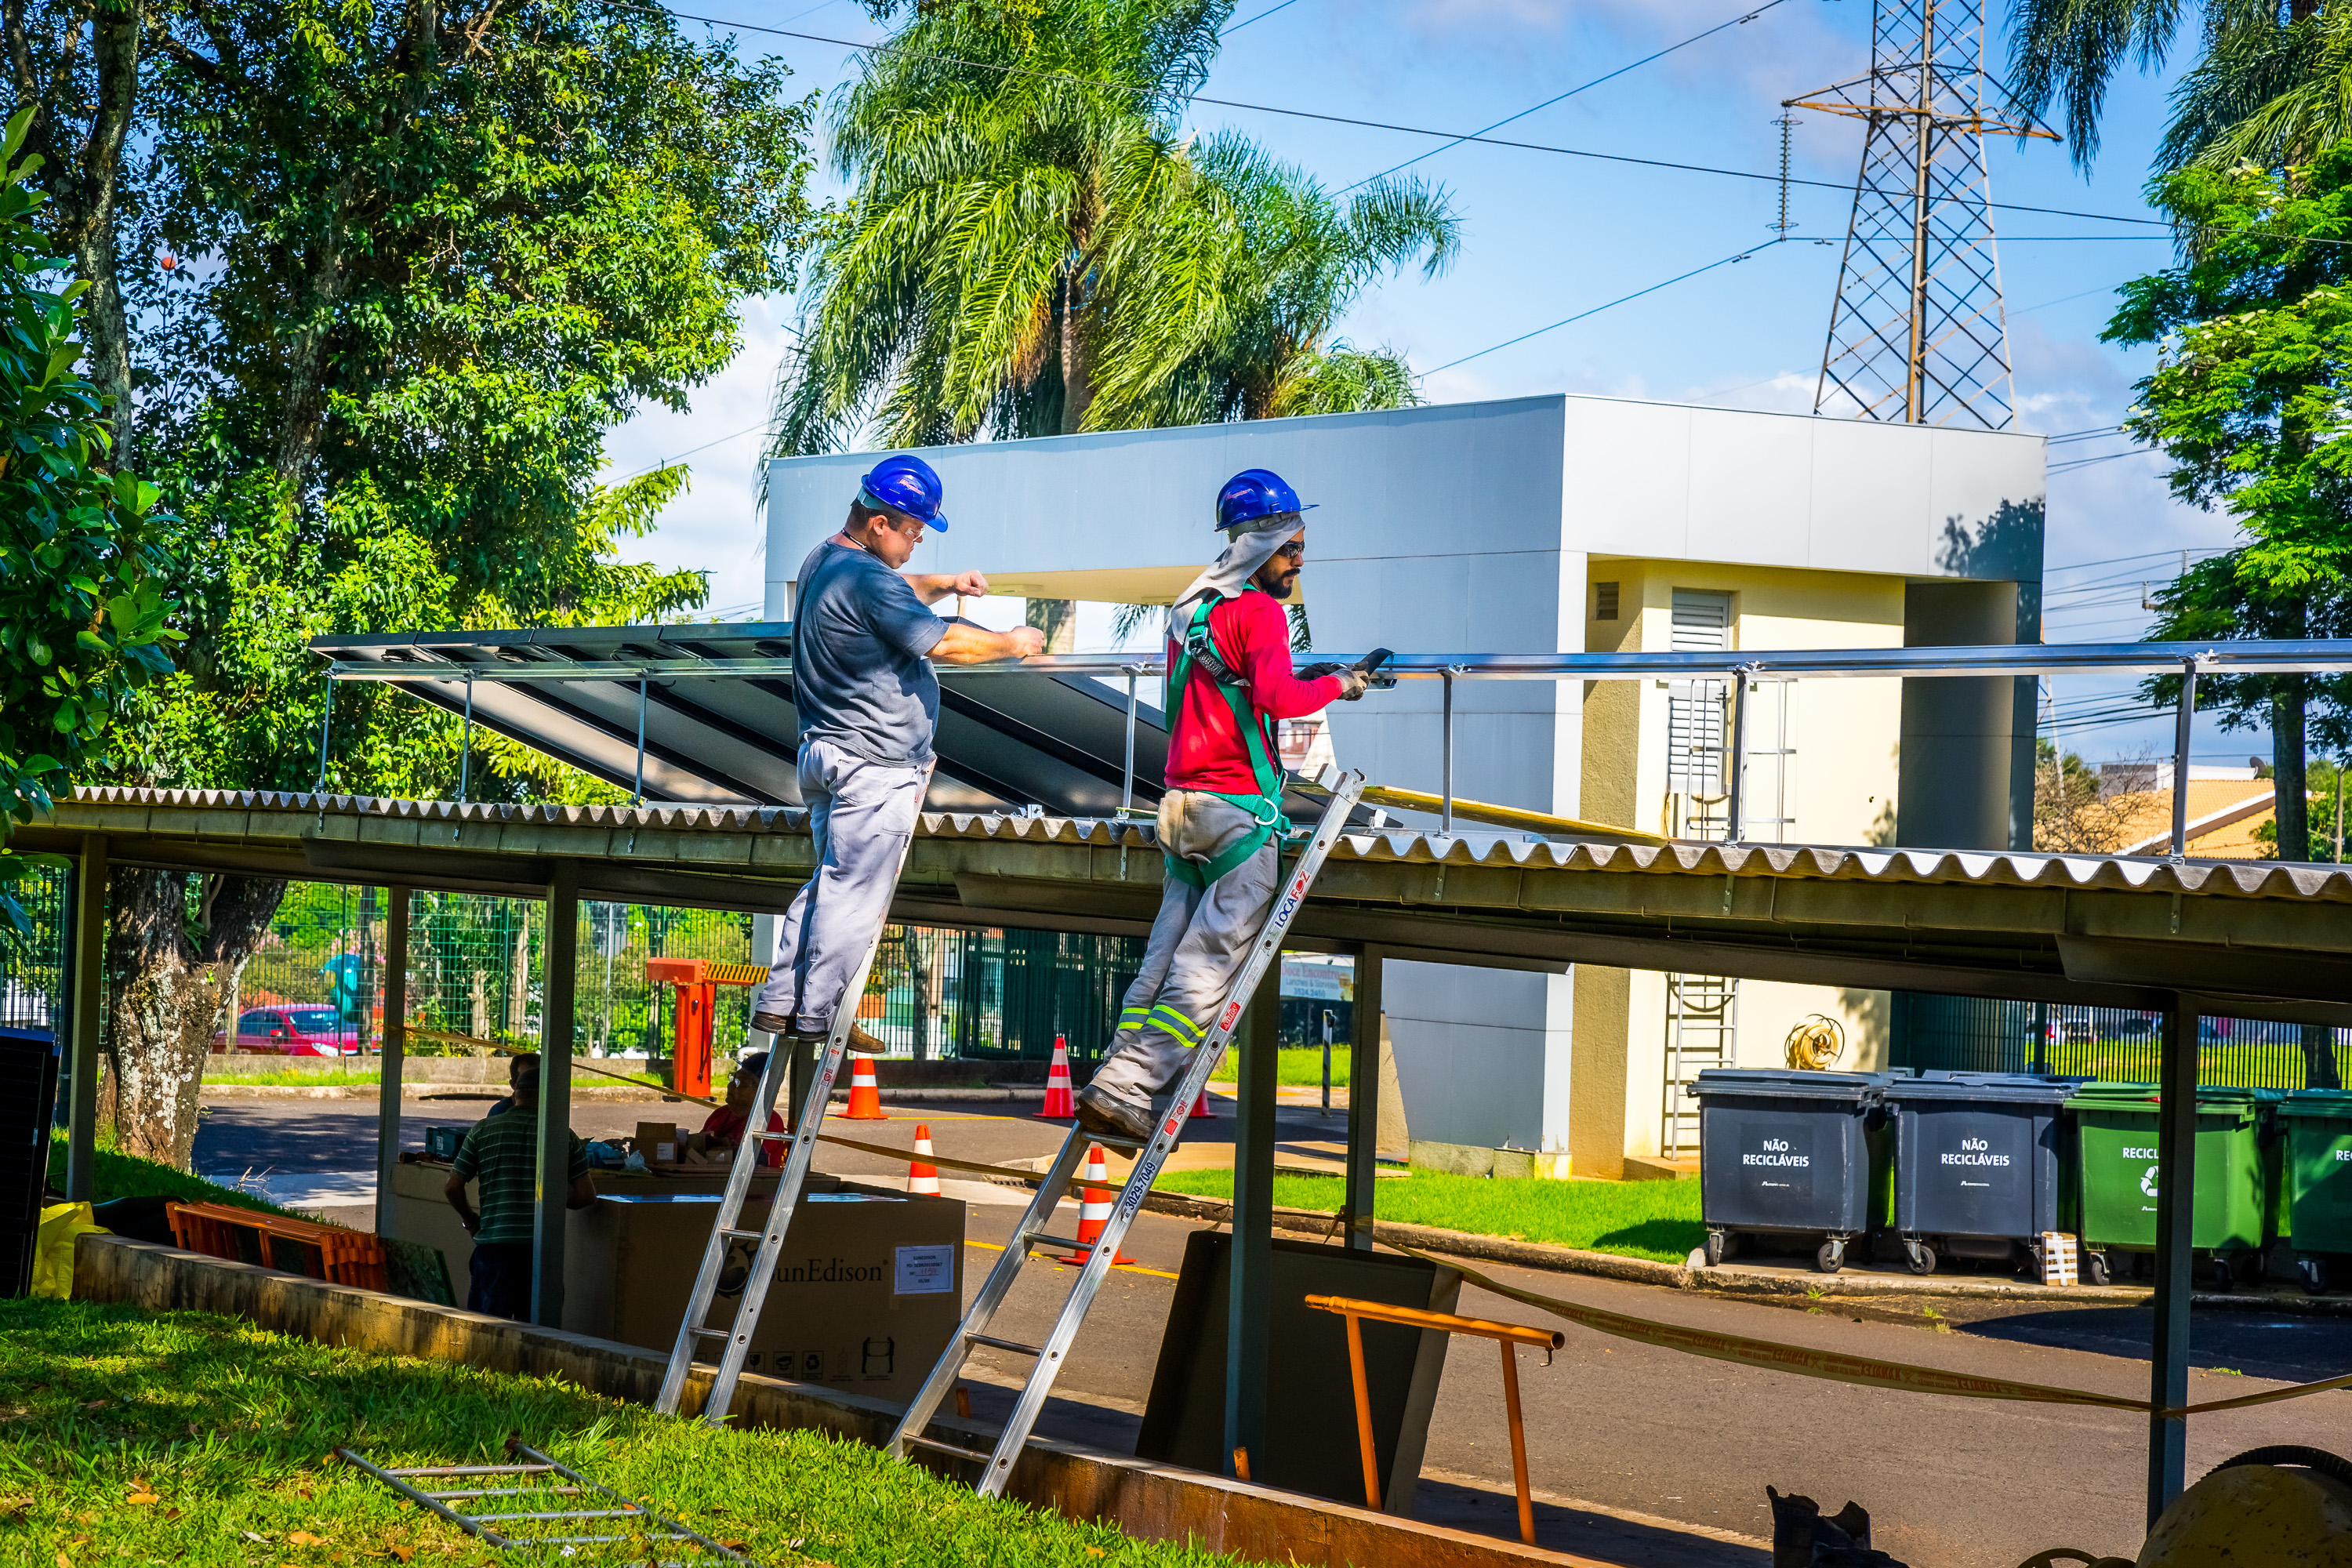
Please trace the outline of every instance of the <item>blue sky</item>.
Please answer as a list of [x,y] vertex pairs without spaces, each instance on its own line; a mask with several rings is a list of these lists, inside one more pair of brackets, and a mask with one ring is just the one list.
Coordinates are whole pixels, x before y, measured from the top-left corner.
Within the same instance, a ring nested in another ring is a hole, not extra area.
[[[1365,296],[1340,328],[1343,337],[1402,349],[1417,367],[1434,367],[1770,239],[1778,185],[1471,143],[1439,152],[1411,171],[1447,187],[1465,222],[1462,259],[1438,279],[1395,279]],[[1207,96],[1458,132],[1477,128],[1751,10],[1720,0],[1241,0]],[[1843,238],[1850,196],[1798,185],[1790,196],[1798,240],[1426,378],[1424,395],[1438,403],[1562,391],[1809,411],[1839,267]],[[1780,100],[1860,74],[1867,65],[1871,8],[1865,0],[1780,0],[1745,22],[1515,123],[1502,136],[1608,153],[1762,172],[1778,166]],[[2150,360],[2098,342],[2116,285],[2171,259],[2164,230],[2007,211],[1996,216],[2021,428],[2059,437],[2114,425]],[[691,452],[692,486],[635,553],[713,573],[712,609],[731,616],[755,609],[761,573],[754,499],[760,427],[793,304],[782,297],[746,306],[744,353],[681,414],[647,412],[614,433],[608,449],[614,477]],[[2229,522],[2172,502],[2151,455],[2058,466],[2129,450],[2119,437],[2053,447],[2048,532],[2049,640],[2127,640],[2141,632],[2140,585],[2177,570],[2180,552],[2227,544]],[[2056,143],[1998,142],[1989,149],[1995,199],[2095,214],[2150,216],[2140,194],[2169,83],[2133,74],[2116,84],[2096,162],[2086,178]],[[1443,144],[1429,137],[1198,104],[1200,130],[1238,129],[1338,189]],[[709,16],[863,41],[882,37],[855,0],[814,5],[706,0]],[[1861,141],[1856,122],[1801,112],[1792,148],[1796,175],[1851,185]],[[831,90],[852,68],[850,48],[743,31],[741,47],[791,65],[796,88]],[[2168,719],[2071,731],[2067,743],[2095,759],[2170,750]],[[2197,760],[2236,763],[2268,749],[2264,735],[2220,733],[2200,720]],[[2053,694],[2062,709],[2095,708],[2115,685],[2067,680]],[[1986,62],[2000,72],[2007,46],[1996,36]]]

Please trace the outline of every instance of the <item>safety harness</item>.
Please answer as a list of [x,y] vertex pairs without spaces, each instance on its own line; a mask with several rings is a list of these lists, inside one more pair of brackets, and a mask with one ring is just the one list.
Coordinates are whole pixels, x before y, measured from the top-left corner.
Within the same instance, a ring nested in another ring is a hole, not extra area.
[[[1205,864],[1165,855],[1168,874],[1201,890],[1244,863],[1292,826],[1282,813],[1280,804],[1283,777],[1273,719],[1254,710],[1247,697],[1247,679],[1231,667],[1215,647],[1210,627],[1210,613],[1225,596],[1211,594],[1195,607],[1167,674],[1163,698],[1166,712],[1178,716],[1189,682],[1197,676],[1211,680],[1232,710],[1246,742],[1257,791],[1254,796],[1202,791],[1252,814],[1255,829]],[[1251,585],[1244,593],[1259,591]]]

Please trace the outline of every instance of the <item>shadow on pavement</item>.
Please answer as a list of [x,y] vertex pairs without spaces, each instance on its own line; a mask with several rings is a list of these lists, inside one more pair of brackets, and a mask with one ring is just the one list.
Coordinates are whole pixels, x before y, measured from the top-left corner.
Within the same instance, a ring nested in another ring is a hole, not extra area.
[[[2352,1372],[2352,1319],[2265,1313],[2258,1310],[2199,1310],[2192,1317],[2191,1366],[2200,1370],[2225,1369],[2251,1376],[2293,1383],[2315,1381]],[[2014,1314],[1955,1326],[1958,1331],[1987,1339],[2053,1348],[2074,1349],[2144,1362],[2149,1358],[2154,1316],[2147,1308],[2069,1308]]]

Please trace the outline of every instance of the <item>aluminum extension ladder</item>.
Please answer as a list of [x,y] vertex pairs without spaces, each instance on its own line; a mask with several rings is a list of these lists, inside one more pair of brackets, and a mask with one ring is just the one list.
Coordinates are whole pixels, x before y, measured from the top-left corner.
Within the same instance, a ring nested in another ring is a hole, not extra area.
[[[787,1037],[780,1036],[771,1049],[656,1404],[661,1414],[677,1414],[703,1340],[725,1341],[700,1415],[706,1424],[721,1425],[726,1419],[783,1244],[814,1159],[818,1135],[871,970],[887,923],[877,931],[844,994],[795,1126],[783,1133],[766,1131],[782,1074],[789,1075]],[[791,1143],[762,1232],[740,1229],[740,1214],[767,1144],[778,1141]],[[731,1325],[710,1328],[709,1317],[729,1253],[736,1241],[760,1238]],[[910,830],[893,875],[894,885],[902,875],[916,836]]]
[[[1332,798],[1283,885],[1234,988],[1173,1091],[1171,1110],[1147,1145],[1073,1129],[962,1322],[892,1436],[887,1451],[903,1459],[911,1446],[940,1452],[984,1467],[976,1488],[984,1495],[1002,1496],[1020,1451],[1025,1446],[1071,1344],[1118,1253],[1118,1247],[1181,1134],[1254,993],[1278,959],[1282,944],[1333,844],[1341,834],[1366,785],[1363,774],[1330,770],[1323,777]],[[992,1453],[983,1453],[924,1436],[974,1350],[982,1345],[1035,1358],[1034,1366]],[[1034,1248],[1042,1247],[1087,1253],[1085,1263],[1043,1346],[992,1336],[989,1328]],[[1136,1163],[1092,1248],[1045,1231],[1087,1145],[1096,1142],[1138,1151]]]

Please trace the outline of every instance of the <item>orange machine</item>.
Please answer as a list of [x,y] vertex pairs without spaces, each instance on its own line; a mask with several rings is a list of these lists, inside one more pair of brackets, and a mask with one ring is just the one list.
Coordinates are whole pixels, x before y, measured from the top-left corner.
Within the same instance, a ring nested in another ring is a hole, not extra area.
[[673,986],[672,1089],[678,1094],[710,1098],[716,992],[719,985],[755,985],[766,982],[770,972],[762,965],[665,957],[647,960],[647,981]]

